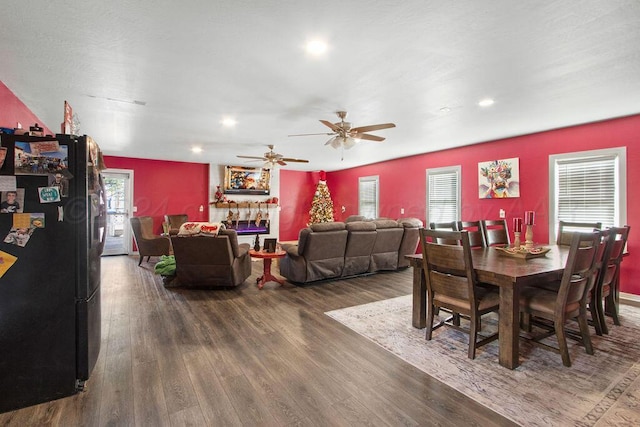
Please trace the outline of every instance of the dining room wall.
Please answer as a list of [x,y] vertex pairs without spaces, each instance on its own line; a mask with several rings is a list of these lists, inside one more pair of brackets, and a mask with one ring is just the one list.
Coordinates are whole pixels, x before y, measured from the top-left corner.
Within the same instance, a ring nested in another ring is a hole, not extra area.
[[[522,217],[525,210],[536,211],[536,224],[534,228],[534,241],[548,244],[549,228],[549,169],[548,165],[549,155],[615,147],[626,147],[627,163],[627,224],[631,226],[627,257],[623,265],[620,291],[640,295],[640,268],[638,264],[640,245],[640,196],[633,183],[640,182],[640,169],[633,166],[640,163],[640,114],[620,118],[475,144],[457,148],[407,157],[339,171],[327,172],[327,184],[330,188],[335,209],[335,219],[340,220],[358,212],[358,178],[365,176],[379,176],[379,216],[395,218],[401,217],[416,217],[426,221],[426,169],[460,165],[462,170],[462,220],[497,219],[501,208],[505,210],[508,223],[515,217]],[[478,163],[487,161],[519,157],[520,177],[520,197],[501,199],[480,199],[478,189]],[[315,190],[309,185],[294,189],[296,183],[312,183],[313,179],[283,171],[281,182],[282,188],[293,188],[285,197],[283,192],[283,202],[293,206],[310,206],[309,201]],[[286,233],[281,229],[281,240],[297,239],[297,230],[305,226],[299,211],[292,210],[281,213],[281,223],[288,223]],[[353,155],[357,155],[357,150],[365,148],[359,146],[352,150]],[[343,205],[346,212],[340,212]]]

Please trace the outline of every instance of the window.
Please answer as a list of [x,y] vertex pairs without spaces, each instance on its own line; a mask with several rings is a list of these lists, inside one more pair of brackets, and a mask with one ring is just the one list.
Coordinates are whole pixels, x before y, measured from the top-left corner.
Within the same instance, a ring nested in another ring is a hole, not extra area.
[[427,202],[427,224],[431,222],[447,222],[460,220],[461,202],[461,190],[460,186],[461,166],[427,169],[427,194],[426,198]]
[[555,241],[559,220],[575,222],[601,222],[603,227],[620,226],[626,224],[626,147],[618,148],[553,155],[549,157],[549,166],[550,214],[549,229],[550,241]]
[[369,177],[359,177],[359,215],[369,218],[378,218],[379,184],[379,176],[371,176]]

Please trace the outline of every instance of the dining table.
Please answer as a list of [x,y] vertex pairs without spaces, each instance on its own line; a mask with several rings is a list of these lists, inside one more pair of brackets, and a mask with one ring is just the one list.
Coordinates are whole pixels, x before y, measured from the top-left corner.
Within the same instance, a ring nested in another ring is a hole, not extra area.
[[[540,256],[526,259],[510,255],[495,247],[472,248],[472,258],[473,266],[478,281],[499,287],[499,364],[509,369],[516,369],[519,365],[519,335],[520,331],[519,306],[519,295],[522,288],[530,284],[558,280],[562,277],[563,272],[570,246],[546,245],[549,251]],[[423,269],[422,254],[405,255],[413,269],[413,294],[412,325],[417,328],[426,328],[427,287]]]

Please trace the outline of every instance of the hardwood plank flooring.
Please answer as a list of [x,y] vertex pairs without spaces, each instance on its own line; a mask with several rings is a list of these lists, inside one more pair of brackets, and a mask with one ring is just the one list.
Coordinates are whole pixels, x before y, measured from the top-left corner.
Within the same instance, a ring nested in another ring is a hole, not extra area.
[[202,290],[164,287],[160,277],[153,274],[153,261],[138,267],[136,257],[118,256],[102,258],[102,345],[99,359],[84,392],[59,400],[0,414],[0,425],[100,426],[111,425],[146,426],[218,425],[223,426],[341,426],[364,425],[385,426],[454,425],[505,426],[513,423],[422,372],[325,315],[325,311],[411,294],[412,271],[407,270],[303,286],[267,284],[262,291],[256,288],[256,278],[262,274],[262,262],[252,262],[253,274],[241,287],[224,290]]

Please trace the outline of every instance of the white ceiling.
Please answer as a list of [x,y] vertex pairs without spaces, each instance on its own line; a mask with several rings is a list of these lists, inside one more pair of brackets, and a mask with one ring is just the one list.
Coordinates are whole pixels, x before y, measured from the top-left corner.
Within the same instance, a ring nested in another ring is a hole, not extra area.
[[[236,155],[262,155],[271,143],[284,156],[309,159],[309,164],[290,163],[286,168],[300,170],[336,170],[440,149],[626,115],[640,113],[640,0],[561,0],[549,1],[477,0],[455,1],[429,0],[379,1],[235,0],[231,1],[87,0],[50,1],[18,0],[3,3],[0,9],[0,79],[56,133],[63,118],[63,101],[68,100],[80,120],[80,132],[93,136],[108,155],[229,164],[244,164]],[[327,132],[318,119],[337,121],[335,110],[346,109],[354,126],[394,122],[398,127],[371,133],[388,138],[383,143],[363,142],[344,153],[324,145],[329,136],[286,137],[290,134]],[[323,57],[312,57],[303,50],[306,42],[316,37],[327,41],[330,49]],[[238,123],[233,130],[220,125],[224,116],[234,116]],[[493,107],[481,108],[476,103],[487,96],[496,99]],[[195,144],[205,149],[200,155],[189,151]]]

